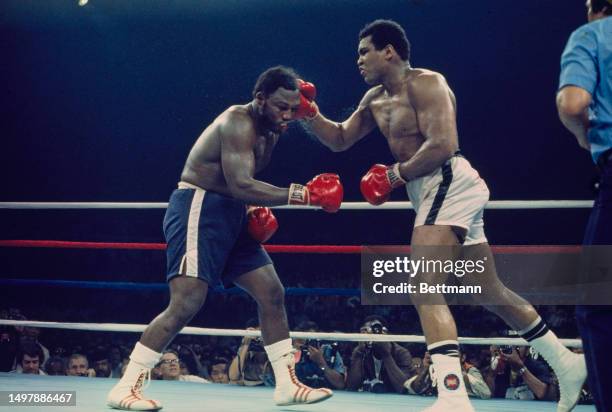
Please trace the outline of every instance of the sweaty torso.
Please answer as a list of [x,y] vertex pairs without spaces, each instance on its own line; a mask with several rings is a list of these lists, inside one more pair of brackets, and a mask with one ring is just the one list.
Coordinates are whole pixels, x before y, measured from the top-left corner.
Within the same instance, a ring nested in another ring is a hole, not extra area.
[[[371,90],[372,96],[368,106],[380,131],[386,138],[394,158],[398,161],[405,161],[411,158],[425,141],[425,137],[419,127],[415,105],[414,87],[418,87],[414,82],[415,77],[423,73],[433,73],[425,69],[409,69],[406,80],[403,84],[399,93],[391,96],[382,86],[377,86]],[[449,87],[448,92],[455,107],[455,97]]]
[[233,129],[225,127],[229,121],[251,122],[253,132],[237,137],[245,140],[252,148],[255,161],[255,174],[263,169],[270,161],[273,149],[278,139],[278,134],[267,131],[258,131],[254,117],[248,105],[237,105],[229,108],[217,117],[202,133],[197,139],[190,152],[181,175],[181,180],[195,185],[205,189],[231,196],[223,171],[222,158],[222,151],[229,149],[224,149],[222,143],[224,138],[227,138],[223,129]]

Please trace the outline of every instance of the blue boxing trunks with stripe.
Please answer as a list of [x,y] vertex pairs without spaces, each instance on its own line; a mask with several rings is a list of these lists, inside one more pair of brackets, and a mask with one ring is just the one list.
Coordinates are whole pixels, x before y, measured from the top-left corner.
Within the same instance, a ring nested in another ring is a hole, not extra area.
[[180,182],[177,189],[172,193],[164,220],[163,227],[167,245],[167,282],[179,275],[201,278],[212,287],[222,284],[227,287],[239,276],[273,262],[262,246],[250,236],[247,229],[246,206],[244,202],[215,192],[205,190],[189,183]]

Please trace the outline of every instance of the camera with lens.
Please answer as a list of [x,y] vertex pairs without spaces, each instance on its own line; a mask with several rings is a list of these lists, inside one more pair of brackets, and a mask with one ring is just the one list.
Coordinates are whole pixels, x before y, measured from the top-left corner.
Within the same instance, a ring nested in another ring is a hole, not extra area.
[[375,393],[382,393],[386,391],[385,388],[384,382],[379,379],[375,378],[373,379],[364,381],[363,386],[363,391],[365,391]]
[[382,334],[385,330],[386,329],[381,322],[377,321],[375,321],[370,324],[370,329],[371,333],[376,334]]
[[500,348],[502,353],[507,354],[505,355],[510,355],[512,354],[514,350],[514,346],[506,345],[508,346],[503,346]]
[[[387,332],[388,331],[386,327],[379,321],[378,320],[374,320],[367,325],[366,331],[367,333],[376,334],[382,334]],[[372,348],[372,342],[367,342],[366,345],[367,348],[370,349]]]
[[256,338],[255,338],[250,341],[248,351],[253,352],[263,352],[265,351],[262,339],[258,337]]
[[318,339],[308,339],[301,345],[300,349],[302,353],[302,357],[305,359],[308,359],[309,351],[309,347],[320,348],[322,342]]

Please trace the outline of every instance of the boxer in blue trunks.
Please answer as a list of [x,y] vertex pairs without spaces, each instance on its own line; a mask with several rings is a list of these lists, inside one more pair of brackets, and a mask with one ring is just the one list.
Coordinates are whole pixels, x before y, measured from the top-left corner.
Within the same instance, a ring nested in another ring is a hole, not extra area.
[[145,397],[141,389],[151,370],[159,361],[163,350],[200,309],[211,286],[234,283],[250,294],[256,300],[264,345],[276,377],[274,400],[277,405],[287,405],[319,402],[333,396],[327,388],[312,389],[298,381],[295,375],[293,351],[284,304],[284,289],[267,254],[261,245],[277,228],[276,220],[268,207],[250,207],[246,205],[272,206],[285,204],[321,206],[326,212],[337,212],[342,201],[343,191],[338,175],[329,174],[318,175],[305,185],[293,184],[284,189],[258,180],[254,176],[269,163],[274,146],[290,121],[312,115],[309,101],[314,98],[312,85],[299,79],[293,70],[280,66],[267,70],[259,76],[253,91],[253,99],[249,104],[231,106],[217,117],[202,133],[189,153],[178,187],[171,196],[164,221],[164,231],[168,245],[167,251],[170,300],[168,307],[150,323],[133,350],[124,375],[107,397],[108,406],[124,410],[158,410],[162,407],[159,401]]

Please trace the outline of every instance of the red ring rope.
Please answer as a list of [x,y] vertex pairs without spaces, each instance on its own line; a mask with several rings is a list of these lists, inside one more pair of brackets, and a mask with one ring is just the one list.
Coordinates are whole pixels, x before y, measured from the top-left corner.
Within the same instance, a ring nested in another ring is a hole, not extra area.
[[[151,250],[165,250],[166,243],[139,243],[117,242],[92,242],[45,240],[0,240],[0,247],[39,248],[95,249]],[[302,253],[325,254],[360,254],[364,247],[356,245],[264,245],[265,249],[271,253]],[[535,245],[531,246],[492,246],[493,252],[503,254],[521,253],[526,254],[561,253],[580,253],[582,247],[578,245],[561,246],[547,245]],[[369,246],[370,251],[390,252],[395,249],[400,252],[405,253],[409,251],[409,246]]]

